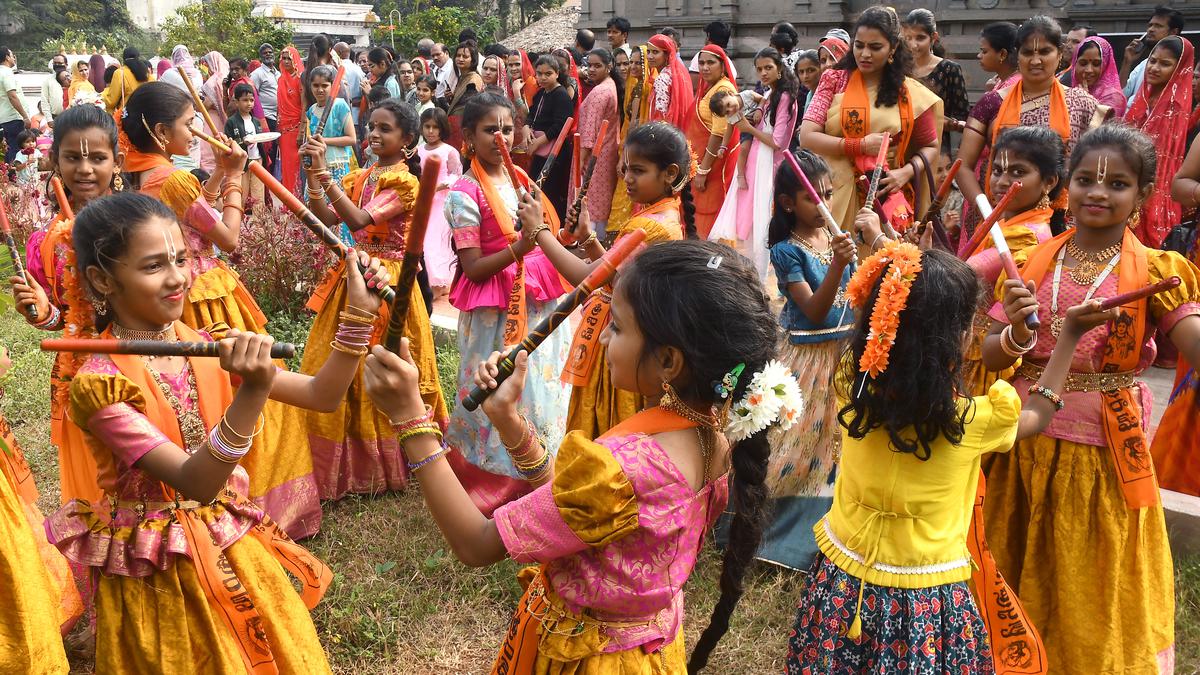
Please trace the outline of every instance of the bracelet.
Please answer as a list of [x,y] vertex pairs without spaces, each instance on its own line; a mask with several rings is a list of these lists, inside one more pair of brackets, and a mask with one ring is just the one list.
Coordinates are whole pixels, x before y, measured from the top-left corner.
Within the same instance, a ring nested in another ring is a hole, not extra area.
[[521,471],[529,471],[540,468],[545,458],[549,454],[539,443],[538,447],[542,452],[534,460],[526,460],[523,455],[520,459],[510,457],[515,467]]
[[389,422],[397,434],[404,432],[422,423],[427,423],[432,421],[433,416],[432,407],[426,403],[424,413],[410,419],[399,422],[394,422],[389,416]]
[[707,155],[711,156],[715,158],[719,158],[718,154],[711,151],[706,147],[705,150],[706,155]]
[[1064,409],[1065,403],[1060,395],[1059,395],[1052,390],[1037,383],[1029,386],[1028,395],[1039,395],[1050,401],[1055,407],[1056,411],[1060,411]]
[[398,442],[402,444],[408,440],[423,435],[433,435],[437,437],[439,442],[442,440],[443,435],[439,425],[432,423],[428,423],[419,425],[398,435]]
[[228,430],[229,434],[240,439],[244,442],[249,442],[261,433],[265,427],[265,415],[260,412],[255,428],[251,435],[247,436],[241,434],[235,431],[227,420],[227,411],[223,415],[217,427],[219,429],[223,427]]
[[510,446],[501,439],[501,443],[510,454],[526,445],[528,437],[532,435],[533,431],[533,425],[528,419],[521,415],[520,419],[524,423],[522,435],[518,443],[513,446]]
[[508,250],[512,256],[513,263],[519,263],[521,259],[516,252],[511,243],[507,245]]
[[886,235],[882,232],[873,239],[870,245],[870,250],[875,251],[876,249],[876,245],[880,238],[882,238]]
[[542,455],[535,464],[526,467],[518,466],[517,471],[528,481],[534,481],[543,476],[550,464],[551,456],[549,452],[543,451]]
[[364,347],[355,349],[344,345],[336,340],[331,340],[330,345],[331,349],[359,358],[365,356],[368,352],[367,348]]
[[35,328],[47,330],[54,326],[57,325],[61,318],[61,311],[53,303],[49,303],[49,311],[46,318],[32,324]]
[[701,168],[697,168],[696,175],[702,176],[707,175],[711,172],[711,167],[707,169]]
[[364,325],[373,325],[378,316],[373,314],[361,314],[351,310],[355,309],[347,305],[347,309],[339,312],[339,318],[342,323],[352,323]]
[[210,205],[215,205],[215,202],[220,198],[220,191],[209,191],[207,184],[201,184],[202,192],[205,199]]
[[446,446],[443,445],[435,452],[416,462],[408,462],[407,467],[410,473],[414,473],[419,469],[431,463],[446,454],[447,450]]
[[251,446],[249,442],[241,446],[230,444],[223,438],[219,430],[220,423],[209,432],[206,445],[210,455],[219,461],[229,464],[237,464],[249,451]]
[[1005,326],[1000,335],[1000,342],[1002,350],[1009,356],[1015,358],[1020,358],[1031,350],[1037,344],[1037,336],[1035,332],[1027,345],[1018,345],[1012,335],[1012,324]]
[[365,351],[369,349],[373,329],[372,325],[341,323],[333,341],[347,349],[346,353]]
[[241,206],[227,202],[223,205],[223,209],[236,209],[239,213],[239,217],[244,217],[245,213],[245,209]]
[[546,231],[551,228],[543,222],[543,223],[533,229],[531,233],[529,234],[528,239],[536,243],[536,238],[542,231]]
[[373,321],[378,318],[377,312],[355,306],[346,302],[340,315],[346,315],[342,318],[357,318],[364,321]]
[[580,247],[585,248],[596,242],[598,238],[595,232],[591,232],[587,238],[586,238],[577,245]]

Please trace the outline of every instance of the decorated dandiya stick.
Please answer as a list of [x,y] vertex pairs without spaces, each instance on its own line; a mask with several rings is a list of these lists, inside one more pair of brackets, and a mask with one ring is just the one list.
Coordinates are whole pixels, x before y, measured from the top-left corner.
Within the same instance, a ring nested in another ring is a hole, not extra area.
[[74,214],[63,185],[59,176],[55,175],[50,178],[50,183],[55,195],[61,213],[66,220],[74,220]]
[[398,278],[396,282],[396,295],[390,306],[390,315],[383,341],[384,347],[394,353],[398,353],[410,308],[413,289],[423,256],[423,246],[433,204],[438,188],[438,181],[442,160],[437,155],[431,155],[424,163],[420,180],[420,188],[406,236],[405,250]]
[[[960,257],[965,260],[971,256],[991,233],[992,226],[996,224],[1004,212],[1008,204],[1023,184],[1019,181],[1015,181],[1000,199],[993,210],[989,205],[985,217],[977,227],[963,253]],[[983,215],[983,205],[987,203],[986,197],[982,200],[975,200]]]
[[[515,347],[499,360],[497,374],[494,378],[498,385],[514,373],[516,356],[522,351],[532,353],[557,327],[566,322],[571,313],[596,289],[607,283],[617,269],[646,238],[646,232],[639,228],[623,236],[599,261],[583,281],[560,301],[552,313],[547,316]],[[464,408],[469,411],[475,411],[495,390],[476,387],[462,401]]]
[[[199,342],[178,341],[174,343],[155,340],[87,339],[62,339],[45,339],[40,342],[40,350],[45,351],[102,354],[119,354],[164,357],[219,357],[219,341]],[[274,359],[285,359],[294,357],[296,353],[296,345],[289,343],[275,343],[271,345],[270,356]]]
[[568,231],[573,234],[578,225],[578,220],[581,215],[582,204],[590,186],[590,182],[596,166],[597,158],[603,147],[603,142],[610,123],[608,119],[602,121],[598,136],[589,159],[583,173],[582,182],[577,191],[572,205],[568,210],[568,214],[573,212],[576,214],[573,222],[569,224]]
[[1103,311],[1134,302],[1152,295],[1176,288],[1181,284],[1181,277],[1173,276],[1159,282],[1131,291],[1111,297],[1102,301],[1100,308]]
[[540,188],[547,178],[552,167],[556,161],[565,142],[570,137],[575,122],[574,118],[568,118],[565,123],[548,156],[536,181]]
[[934,213],[940,212],[951,189],[956,175],[962,164],[962,158],[957,158],[954,162],[940,185],[929,206],[928,213]]
[[884,132],[879,151],[867,191],[864,203],[869,206],[874,204],[879,184],[883,174],[883,168],[886,162],[886,157],[890,144],[890,133]]
[[[14,275],[28,281],[28,279],[21,257],[14,240],[6,208],[2,200],[0,200],[0,230],[10,254],[14,270]],[[26,307],[25,313],[31,321],[37,321],[37,308],[34,303]]]
[[526,187],[520,179],[511,155],[510,149],[502,131],[497,131],[493,134],[504,166],[514,189],[519,196],[523,196],[527,191]]
[[184,82],[193,100],[193,105],[202,116],[207,126],[213,133],[217,133],[218,129],[215,125],[208,111],[183,66],[177,66],[176,69]]
[[[1022,277],[1019,269],[1016,265],[1007,242],[996,218],[986,230],[992,238],[994,246],[998,253],[1006,274],[1008,278],[1020,280]],[[977,196],[976,202],[981,214],[985,217],[985,222],[994,214],[1000,214],[1009,196],[1016,193],[1011,187],[995,210],[993,211],[987,201],[986,195],[981,194]],[[1026,317],[1025,324],[1030,330],[1037,330],[1040,326],[1040,321],[1035,312]],[[984,230],[982,222],[979,230]],[[1014,186],[1020,186],[1019,182]]]
[[830,234],[835,237],[841,235],[842,231],[825,203],[803,170],[794,154],[790,151],[785,151],[784,156],[799,179],[810,198],[816,203]]

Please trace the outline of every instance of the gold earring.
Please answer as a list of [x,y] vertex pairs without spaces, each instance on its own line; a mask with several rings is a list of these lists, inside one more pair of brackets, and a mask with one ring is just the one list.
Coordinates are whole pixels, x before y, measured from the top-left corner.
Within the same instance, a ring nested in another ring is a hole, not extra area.
[[102,297],[98,299],[89,297],[89,301],[97,317],[104,316],[108,311],[108,302],[106,297]]
[[1048,209],[1052,206],[1048,194],[1050,190],[1044,190],[1040,199],[1036,206],[1037,209]]
[[1141,214],[1142,203],[1140,201],[1136,203],[1132,214],[1128,220],[1127,225],[1130,230],[1135,230],[1139,227]]
[[124,190],[124,182],[122,177],[119,172],[114,174],[112,183],[112,187],[114,192],[120,192]]

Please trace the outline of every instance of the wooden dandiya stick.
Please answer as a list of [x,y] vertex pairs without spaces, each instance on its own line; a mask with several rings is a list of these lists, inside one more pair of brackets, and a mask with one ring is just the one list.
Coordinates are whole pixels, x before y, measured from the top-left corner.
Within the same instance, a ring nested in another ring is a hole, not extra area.
[[[14,275],[28,281],[28,278],[13,236],[5,205],[0,199],[0,231],[9,250],[14,269]],[[25,312],[30,321],[37,321],[37,308],[35,304],[26,307]]]
[[66,220],[74,220],[75,217],[64,187],[59,176],[56,175],[51,177],[50,182],[52,188],[54,192],[61,212]]
[[[316,128],[310,136],[317,137],[322,136],[330,115],[338,96],[342,82],[344,78],[345,70],[343,66],[339,65],[333,81],[331,85],[324,109],[323,109]],[[310,168],[312,161],[311,156],[306,154],[303,159],[303,164],[305,168]]]
[[962,158],[957,158],[954,162],[940,185],[929,206],[929,212],[932,213],[940,212],[948,195],[952,187],[955,176],[962,165]]
[[400,272],[396,284],[396,295],[390,306],[390,315],[383,341],[384,348],[398,354],[411,304],[412,291],[422,261],[424,240],[431,214],[433,201],[438,190],[438,180],[442,161],[437,155],[432,155],[425,160],[420,181],[420,187],[413,213],[406,236],[406,244]]
[[215,125],[208,111],[183,66],[177,66],[176,70],[183,80],[193,100],[193,105],[202,116],[209,130],[217,134],[219,130]]
[[[1013,258],[1009,247],[998,224],[998,216],[986,229],[992,238],[994,246],[998,253],[1006,274],[1008,278],[1021,280],[1022,276]],[[1017,182],[1003,197],[995,210],[991,210],[985,194],[981,194],[977,196],[976,202],[981,214],[985,216],[985,222],[981,223],[980,230],[984,230],[983,224],[993,215],[1002,213],[1007,200],[1021,184]],[[1025,318],[1025,323],[1028,328],[1036,331],[1040,326],[1040,320],[1035,313]]]
[[[965,260],[971,256],[975,251],[991,233],[992,226],[996,224],[1004,212],[1008,204],[1022,185],[1020,181],[1016,181],[1010,187],[995,206],[994,210],[990,207],[982,222],[977,227],[960,258]],[[982,205],[977,198],[977,206],[982,207],[986,202],[985,196]]]
[[886,162],[886,157],[890,144],[890,133],[884,132],[883,137],[865,198],[864,203],[869,206],[874,204],[879,184],[883,174],[883,167]]
[[568,225],[568,231],[573,234],[577,227],[583,201],[587,194],[596,165],[598,156],[604,146],[603,142],[610,123],[608,119],[602,121],[596,142],[593,147],[592,154],[588,161],[583,173],[581,184],[577,190],[575,198],[565,217],[573,211],[576,213],[575,220]]
[[785,151],[784,156],[799,179],[811,199],[816,203],[830,234],[835,237],[840,236],[842,231],[825,203],[803,170],[794,154],[789,151]]
[[573,147],[572,152],[571,180],[573,185],[577,188],[579,187],[581,175],[580,170],[580,134],[576,131],[572,136]]
[[[493,134],[504,166],[514,189],[519,196],[523,196],[528,191],[520,178],[512,158],[509,146],[502,132],[497,131]],[[421,174],[424,175],[424,169]]]
[[[153,340],[85,339],[77,339],[42,339],[40,346],[41,351],[103,354],[117,354],[172,357],[219,357],[219,341],[203,342],[190,342],[186,341],[168,342]],[[289,343],[273,343],[269,355],[274,359],[283,359],[295,357],[296,345]]]
[[1101,304],[1101,311],[1107,310],[1140,300],[1140,299],[1178,287],[1181,283],[1181,277],[1173,276],[1159,282],[1106,299]]
[[[645,239],[646,232],[640,228],[625,235],[609,250],[581,283],[561,300],[552,313],[548,316],[515,347],[502,358],[498,365],[499,372],[494,378],[498,385],[511,376],[515,368],[515,360],[521,350],[531,354],[556,328],[566,321],[572,312],[596,289],[608,282],[618,268]],[[469,411],[475,411],[495,390],[476,387],[462,401],[464,408]]]
[[535,181],[540,188],[547,178],[551,169],[558,157],[566,139],[570,137],[575,122],[574,118],[568,118],[565,123],[548,156],[536,181]]

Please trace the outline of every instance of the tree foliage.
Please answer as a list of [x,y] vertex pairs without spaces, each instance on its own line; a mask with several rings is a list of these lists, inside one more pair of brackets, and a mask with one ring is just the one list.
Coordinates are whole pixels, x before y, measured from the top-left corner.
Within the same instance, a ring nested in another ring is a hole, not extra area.
[[16,24],[22,25],[22,29],[0,40],[22,55],[34,56],[33,61],[40,61],[42,55],[48,56],[58,52],[60,46],[73,46],[78,44],[105,46],[118,53],[127,45],[133,44],[141,48],[155,44],[154,37],[138,29],[131,21],[124,0],[51,0],[30,2],[23,0],[0,0],[0,11]]
[[[472,28],[478,35],[481,46],[493,41],[499,22],[495,16],[485,16],[477,12],[459,7],[431,7],[414,11],[413,3],[401,1],[399,8],[393,0],[381,3],[379,14],[382,22],[373,30],[372,41],[378,44],[393,44],[400,55],[416,55],[416,42],[426,37],[448,45],[455,44],[459,33],[466,28]],[[399,23],[389,23],[397,17],[391,11],[400,10]],[[395,26],[393,32],[388,26]]]
[[280,47],[292,41],[294,30],[290,23],[277,25],[270,18],[250,16],[254,4],[249,0],[197,0],[180,9],[163,23],[164,48],[168,49],[175,44],[186,44],[196,57],[216,49],[229,58],[254,56],[261,44],[268,43]]

